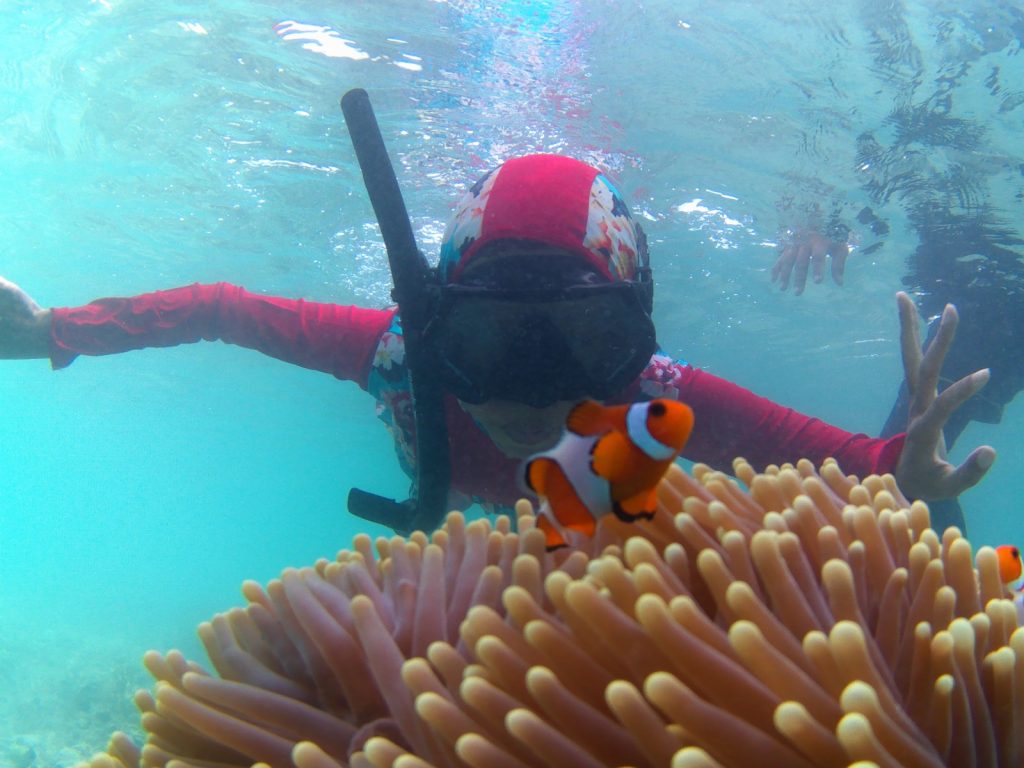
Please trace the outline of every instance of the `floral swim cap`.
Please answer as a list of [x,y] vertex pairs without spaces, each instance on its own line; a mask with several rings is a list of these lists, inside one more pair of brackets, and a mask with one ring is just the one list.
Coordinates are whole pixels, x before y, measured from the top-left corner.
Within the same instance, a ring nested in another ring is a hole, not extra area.
[[520,239],[536,241],[581,255],[601,273],[614,282],[636,280],[639,258],[646,262],[643,234],[632,218],[625,202],[611,182],[594,167],[574,159],[553,154],[535,154],[508,160],[476,182],[458,204],[444,235],[440,257],[439,270],[442,283],[458,282],[461,270],[486,244],[505,239]]

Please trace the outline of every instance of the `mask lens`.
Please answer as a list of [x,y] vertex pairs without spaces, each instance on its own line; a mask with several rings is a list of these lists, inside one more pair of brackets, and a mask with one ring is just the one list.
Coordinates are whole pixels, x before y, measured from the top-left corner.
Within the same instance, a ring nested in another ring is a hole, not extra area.
[[493,397],[540,406],[562,399],[578,399],[586,396],[609,399],[637,376],[656,349],[653,325],[629,284],[610,286],[589,286],[554,295],[546,293],[451,292],[431,333],[446,386],[461,400],[477,404]]

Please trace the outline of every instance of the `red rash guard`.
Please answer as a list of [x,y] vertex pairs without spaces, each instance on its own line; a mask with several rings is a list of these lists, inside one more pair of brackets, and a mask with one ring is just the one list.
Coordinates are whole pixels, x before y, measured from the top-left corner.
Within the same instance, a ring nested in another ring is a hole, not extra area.
[[[395,309],[377,310],[263,296],[226,283],[195,285],[128,298],[104,298],[78,308],[54,308],[50,351],[53,368],[65,368],[79,355],[106,355],[136,349],[217,340],[250,348],[290,363],[356,382],[384,403],[395,439],[411,446],[411,409],[395,406],[402,401],[372,382],[371,372],[382,356],[377,352],[395,317]],[[894,471],[905,436],[883,440],[852,434],[774,403],[713,375],[662,357],[640,377],[649,381],[635,385],[626,395],[651,397],[650,381],[662,389],[653,394],[676,397],[694,408],[696,426],[683,456],[729,471],[733,457],[742,455],[757,468],[807,458],[816,463],[833,456],[845,472],[861,475]],[[518,484],[519,460],[505,457],[451,396],[447,397],[446,410],[451,448],[453,489],[478,500],[506,505],[523,495]]]

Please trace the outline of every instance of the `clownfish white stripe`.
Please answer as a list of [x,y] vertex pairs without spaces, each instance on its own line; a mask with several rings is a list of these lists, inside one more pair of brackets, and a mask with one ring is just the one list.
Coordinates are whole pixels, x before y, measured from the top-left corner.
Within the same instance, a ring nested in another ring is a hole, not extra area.
[[628,436],[635,446],[652,459],[658,461],[669,459],[678,453],[677,449],[659,442],[650,433],[647,426],[647,420],[650,403],[644,402],[632,405],[626,414],[627,432]]
[[591,451],[599,438],[595,436],[580,436],[567,432],[557,446],[547,454],[558,463],[581,503],[591,511],[595,518],[611,512],[610,490],[608,480],[593,472],[590,467]]

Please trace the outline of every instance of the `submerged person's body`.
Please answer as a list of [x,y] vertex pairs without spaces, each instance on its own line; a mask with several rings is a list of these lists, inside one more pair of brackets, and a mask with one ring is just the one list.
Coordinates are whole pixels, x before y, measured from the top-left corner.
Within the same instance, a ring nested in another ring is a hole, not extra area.
[[[944,300],[954,300],[965,316],[957,331],[959,341],[943,365],[940,388],[951,384],[980,359],[990,360],[991,379],[984,392],[953,414],[944,429],[947,445],[951,447],[971,421],[994,424],[1001,422],[1004,409],[1024,387],[1024,267],[1021,254],[1013,249],[1024,244],[1024,239],[983,211],[968,217],[946,209],[917,211],[912,217],[921,240],[910,260],[906,284],[920,291],[919,305],[926,316],[937,316]],[[882,432],[895,435],[907,411],[907,393],[902,392]],[[929,339],[934,335],[937,324],[933,322],[929,330]]]
[[[509,161],[473,186],[446,232],[438,274],[440,301],[431,330],[437,366],[447,389],[444,406],[450,444],[452,489],[466,500],[507,506],[521,495],[518,472],[522,459],[557,442],[570,406],[588,396],[613,404],[661,397],[686,401],[696,413],[696,425],[684,456],[728,470],[740,454],[756,466],[808,458],[817,463],[832,456],[851,474],[894,472],[910,494],[930,498],[954,494],[978,481],[995,457],[990,448],[978,449],[958,468],[939,458],[934,441],[946,417],[985,383],[984,371],[964,378],[953,391],[936,400],[930,374],[947,350],[957,314],[945,311],[945,329],[926,359],[907,364],[918,404],[907,432],[884,440],[847,432],[781,406],[658,351],[649,314],[651,285],[644,238],[612,185],[594,168],[567,158],[540,154]],[[378,310],[260,296],[228,284],[196,285],[129,298],[103,299],[82,307],[41,310],[12,283],[2,284],[0,315],[24,323],[23,333],[0,335],[0,354],[7,357],[49,357],[56,368],[68,366],[78,355],[104,355],[142,348],[216,339],[252,348],[285,361],[358,383],[376,399],[379,413],[391,429],[403,467],[413,476],[416,462],[412,402],[401,321],[395,308]],[[905,332],[917,331],[905,299],[901,306]]]
[[[823,279],[828,255],[839,284],[846,259],[846,232],[852,226],[864,235],[888,236],[888,221],[906,221],[919,243],[906,262],[902,283],[914,295],[923,316],[931,319],[928,340],[935,336],[942,307],[951,302],[963,312],[955,343],[944,362],[938,384],[940,391],[981,365],[990,367],[990,381],[984,391],[950,416],[943,429],[946,448],[951,449],[971,422],[1000,423],[1004,409],[1024,387],[1024,241],[1016,209],[1024,194],[1015,139],[1019,102],[1006,61],[1020,51],[1024,12],[1014,4],[992,4],[949,18],[947,9],[938,7],[912,19],[895,5],[888,14],[864,13],[864,39],[872,41],[868,51],[879,97],[890,93],[892,104],[883,121],[858,128],[854,166],[861,199],[848,199],[841,183],[829,204],[810,193],[805,208],[831,210],[827,221],[809,221],[810,236],[800,236],[782,248],[773,273],[785,288],[792,277],[796,294],[802,291],[810,274],[815,283]],[[910,397],[903,386],[880,434],[891,437],[902,429],[910,410]],[[939,525],[965,526],[965,516],[954,498],[932,504],[933,519]],[[866,254],[884,246],[882,238],[853,252]],[[931,25],[944,30],[944,34],[918,38]],[[983,89],[972,74],[988,72]]]
[[[1011,249],[1024,241],[1004,227],[995,223],[985,211],[966,216],[944,209],[912,214],[921,241],[908,263],[910,268],[904,282],[918,291],[920,305],[925,315],[935,317],[942,302],[953,301],[965,311],[957,332],[958,341],[943,364],[938,385],[940,391],[954,383],[980,359],[990,361],[990,380],[984,391],[952,415],[943,429],[945,445],[949,451],[972,421],[999,425],[1006,407],[1024,387],[1024,292],[1024,265],[1019,254]],[[905,386],[900,389],[881,434],[889,437],[898,433],[907,419],[910,397]],[[966,531],[966,521],[959,501],[954,498],[933,503],[933,517],[942,525],[955,525]],[[938,320],[931,321],[927,339],[933,338],[938,328]]]

